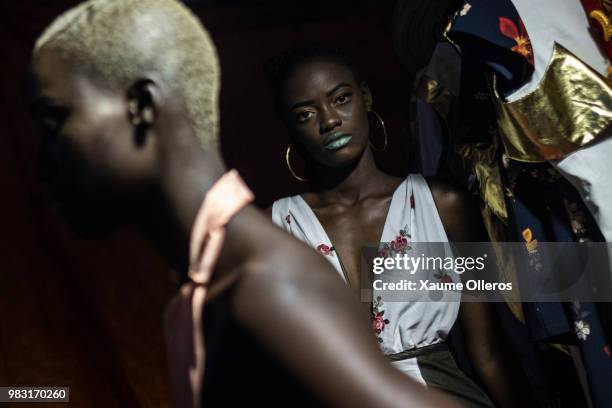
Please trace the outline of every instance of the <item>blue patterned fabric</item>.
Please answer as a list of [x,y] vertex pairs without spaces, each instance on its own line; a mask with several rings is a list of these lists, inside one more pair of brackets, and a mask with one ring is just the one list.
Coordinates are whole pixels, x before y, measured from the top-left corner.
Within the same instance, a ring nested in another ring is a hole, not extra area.
[[[498,89],[502,95],[509,94],[524,84],[533,72],[533,57],[529,37],[515,8],[510,0],[469,0],[464,2],[455,15],[451,29],[447,33],[447,37],[461,52],[461,67],[450,57],[444,65],[437,62],[440,71],[453,69],[460,73],[460,87],[453,110],[437,128],[432,122],[419,127],[419,139],[427,141],[428,147],[421,149],[423,154],[433,150],[432,157],[422,159],[426,168],[430,171],[440,148],[430,149],[440,142],[439,129],[449,132],[442,140],[455,145],[445,149],[452,149],[462,144],[487,145],[496,131],[495,115],[491,103],[491,77],[496,76]],[[502,175],[504,187],[511,192],[511,197],[505,197],[508,214],[507,231],[510,240],[524,241],[523,232],[528,228],[533,240],[554,242],[599,241],[603,240],[592,218],[574,188],[549,165],[528,165],[510,161],[503,165],[500,150],[498,168]],[[602,324],[600,304],[574,302],[570,303],[526,303],[522,304],[526,323],[527,333],[505,322],[506,333],[515,347],[533,350],[545,342],[579,346],[586,373],[589,391],[594,408],[612,407],[612,359],[606,331],[611,331]],[[563,261],[553,266],[547,264],[540,270],[527,274],[533,279],[549,280],[558,268],[566,268],[568,272],[579,271],[577,253],[567,252]],[[520,357],[535,389],[545,380],[533,353],[524,353]],[[437,81],[450,76],[429,67],[427,75]],[[474,175],[468,160],[465,180],[468,185],[473,185]],[[430,122],[436,118],[422,110],[417,119]],[[458,172],[456,167],[446,170],[450,174]],[[531,341],[532,348],[524,346],[526,341]]]
[[[609,351],[608,342],[595,304],[575,302],[571,303],[524,303],[523,308],[532,341],[546,341],[579,346],[591,397],[594,407],[612,407],[612,358]],[[508,208],[516,234],[517,241],[523,239],[523,232],[528,228],[534,240],[541,242],[569,242],[578,241],[577,237],[572,231],[564,203],[570,202],[575,204],[596,236],[595,224],[574,189],[565,179],[561,178],[553,182],[543,182],[523,173],[516,181],[512,197],[507,199]],[[555,268],[566,268],[570,271],[580,269],[577,253],[568,252],[562,261],[556,263]],[[542,268],[550,273],[560,273],[558,269],[553,270]],[[528,274],[539,272],[534,270]]]
[[[533,72],[533,58],[528,35],[519,16],[517,11],[510,1],[470,0],[464,2],[463,7],[459,10],[447,35],[450,40],[460,47],[465,58],[485,64],[490,71],[496,74],[498,81],[498,88],[502,94],[510,93],[525,83],[530,77]],[[519,45],[519,37],[524,40]],[[526,55],[519,53],[523,51]]]

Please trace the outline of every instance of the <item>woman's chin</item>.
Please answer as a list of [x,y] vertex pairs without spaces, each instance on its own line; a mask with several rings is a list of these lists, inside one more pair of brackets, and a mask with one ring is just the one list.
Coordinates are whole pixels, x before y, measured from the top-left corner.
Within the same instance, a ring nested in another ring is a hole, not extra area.
[[333,152],[332,154],[328,156],[328,160],[326,160],[326,166],[339,169],[351,166],[355,164],[359,160],[363,153],[363,150],[359,150],[348,146]]

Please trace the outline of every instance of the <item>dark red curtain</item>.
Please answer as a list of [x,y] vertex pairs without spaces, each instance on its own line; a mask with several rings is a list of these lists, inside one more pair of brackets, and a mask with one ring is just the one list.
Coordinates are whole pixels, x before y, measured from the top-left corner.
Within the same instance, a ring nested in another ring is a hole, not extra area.
[[[72,407],[170,407],[161,319],[164,307],[178,284],[176,276],[134,231],[120,231],[112,236],[93,242],[81,240],[65,228],[46,207],[33,173],[37,142],[30,125],[25,91],[30,53],[36,37],[53,18],[76,2],[67,0],[47,1],[22,0],[0,4],[0,41],[3,58],[0,79],[2,122],[0,129],[0,210],[2,238],[0,244],[0,386],[70,386]],[[372,8],[355,8],[352,2],[339,1],[336,5],[306,13],[284,3],[269,9],[242,8],[237,6],[196,10],[215,37],[222,64],[222,150],[229,165],[238,169],[257,194],[258,204],[264,206],[280,196],[299,191],[304,187],[292,180],[285,167],[286,134],[273,112],[271,91],[263,78],[262,64],[265,59],[300,41],[330,40],[348,50],[370,79],[375,109],[386,119],[391,138],[388,151],[378,157],[383,168],[400,175],[406,168],[406,139],[399,136],[406,125],[409,85],[403,83],[392,56],[391,45],[382,20],[371,15]]]

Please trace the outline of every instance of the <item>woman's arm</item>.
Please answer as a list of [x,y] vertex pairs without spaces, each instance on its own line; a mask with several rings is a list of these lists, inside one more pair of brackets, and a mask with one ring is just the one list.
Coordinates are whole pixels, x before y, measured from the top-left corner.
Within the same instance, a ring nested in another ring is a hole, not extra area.
[[[459,317],[468,354],[478,376],[497,406],[502,407],[514,407],[531,406],[532,399],[529,385],[521,368],[507,351],[509,346],[501,334],[502,330],[498,323],[493,305],[479,302],[462,302]],[[464,191],[439,180],[434,179],[428,181],[450,242],[486,242],[488,238],[476,205]]]
[[486,387],[496,406],[504,408],[531,406],[535,405],[531,395],[530,387],[522,370],[510,357],[509,353],[503,351],[510,347],[500,334],[502,329],[496,324],[495,312],[489,303],[467,302],[461,304],[460,321],[463,331],[467,352],[476,371],[478,376]]

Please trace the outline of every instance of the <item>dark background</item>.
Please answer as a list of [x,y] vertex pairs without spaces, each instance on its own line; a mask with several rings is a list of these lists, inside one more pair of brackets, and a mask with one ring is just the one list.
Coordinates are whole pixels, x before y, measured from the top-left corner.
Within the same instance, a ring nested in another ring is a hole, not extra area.
[[[124,230],[96,242],[87,242],[73,236],[47,208],[33,173],[37,144],[29,119],[25,91],[29,58],[35,39],[52,19],[77,2],[65,0],[19,0],[0,3],[0,44],[1,48],[0,83],[2,118],[0,135],[0,386],[71,386],[71,407],[169,407],[169,392],[161,324],[163,309],[178,284],[175,274],[155,255],[134,231]],[[376,155],[381,167],[397,175],[405,174],[408,164],[407,127],[410,78],[402,74],[393,56],[389,29],[391,2],[337,0],[333,1],[188,1],[211,32],[217,46],[222,66],[221,120],[222,132],[222,151],[229,166],[237,168],[255,192],[258,206],[267,206],[276,198],[301,191],[305,187],[292,179],[284,164],[284,155],[287,145],[286,133],[273,111],[271,91],[263,77],[262,64],[264,60],[300,42],[327,41],[344,48],[369,80],[374,98],[374,107],[387,122],[390,138],[388,151]],[[373,125],[374,144],[382,146],[382,131]]]

